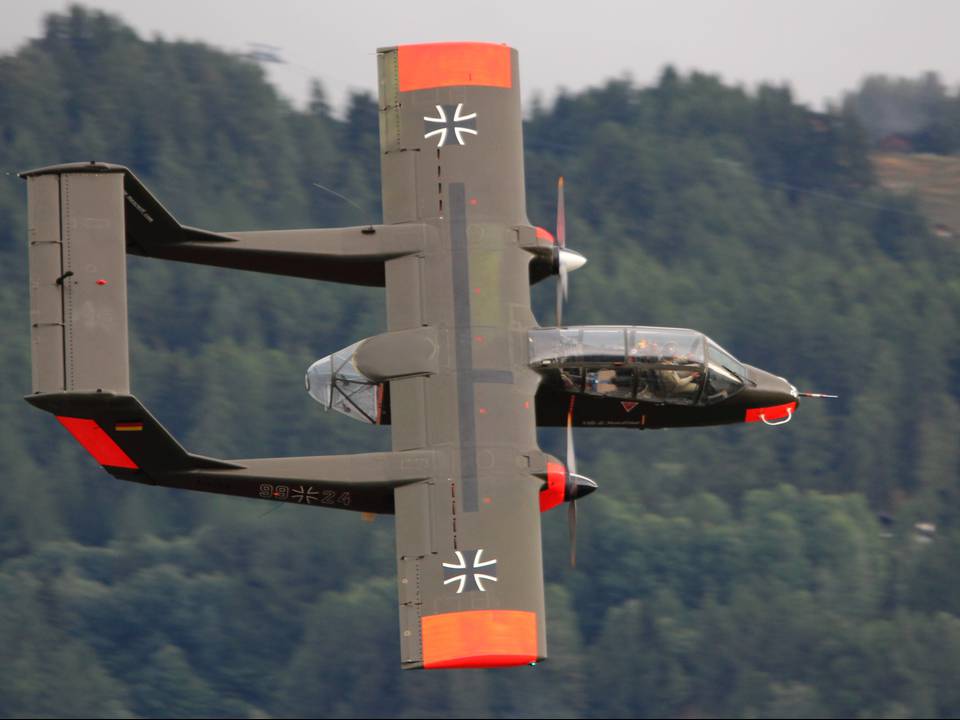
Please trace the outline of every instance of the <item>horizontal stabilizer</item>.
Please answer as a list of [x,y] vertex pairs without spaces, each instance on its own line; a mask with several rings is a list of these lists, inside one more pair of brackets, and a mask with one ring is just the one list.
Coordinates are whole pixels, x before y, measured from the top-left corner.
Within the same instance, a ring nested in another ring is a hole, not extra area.
[[243,466],[188,453],[134,396],[102,392],[66,392],[29,395],[25,398],[30,404],[54,414],[60,422],[91,455],[111,473],[125,479],[157,484],[163,476],[184,471],[207,469],[238,469]]
[[394,488],[427,480],[439,474],[434,451],[391,452],[325,456],[220,460],[188,453],[134,396],[101,392],[67,392],[29,395],[25,399],[33,405],[54,414],[57,419],[106,471],[120,479],[180,489],[364,512],[391,514],[394,510]]
[[[119,241],[127,253],[162,259],[359,285],[385,286],[385,261],[421,252],[426,243],[428,231],[425,225],[414,223],[319,229],[213,232],[180,224],[128,168],[115,164],[92,162],[55,165],[20,173],[28,182],[32,234],[39,227],[47,227],[51,242],[60,243],[61,225],[57,222],[58,216],[75,215],[75,220],[62,227],[85,227],[100,231],[109,230],[110,237]],[[68,199],[67,191],[72,184],[89,190],[80,207]]]

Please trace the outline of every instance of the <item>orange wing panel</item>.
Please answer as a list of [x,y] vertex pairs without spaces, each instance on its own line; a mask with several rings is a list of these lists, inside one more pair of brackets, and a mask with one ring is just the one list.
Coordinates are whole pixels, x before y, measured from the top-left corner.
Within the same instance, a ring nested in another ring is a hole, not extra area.
[[399,91],[404,92],[450,86],[486,86],[512,88],[511,55],[509,46],[485,43],[437,43],[399,46],[398,48]]
[[479,610],[447,613],[425,616],[421,619],[423,662],[424,669],[459,668],[480,668],[499,667],[528,664],[537,661],[537,632],[536,613],[527,611],[507,610]]

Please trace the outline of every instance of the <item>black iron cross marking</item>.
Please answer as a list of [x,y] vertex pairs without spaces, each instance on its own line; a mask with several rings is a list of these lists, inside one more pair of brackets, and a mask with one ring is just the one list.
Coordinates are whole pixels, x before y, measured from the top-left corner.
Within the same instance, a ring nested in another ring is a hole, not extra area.
[[424,116],[425,139],[439,135],[437,148],[444,147],[451,131],[459,145],[465,145],[463,134],[477,135],[476,124],[477,113],[462,114],[462,103],[455,105],[436,105],[437,117]]
[[478,590],[485,593],[484,582],[497,582],[496,567],[497,560],[482,560],[483,549],[474,550],[455,551],[457,563],[442,563],[445,578],[444,585],[459,583],[457,587],[457,594],[467,591]]
[[292,489],[291,494],[291,499],[296,502],[301,504],[305,503],[310,505],[319,499],[319,492],[313,487],[302,485]]

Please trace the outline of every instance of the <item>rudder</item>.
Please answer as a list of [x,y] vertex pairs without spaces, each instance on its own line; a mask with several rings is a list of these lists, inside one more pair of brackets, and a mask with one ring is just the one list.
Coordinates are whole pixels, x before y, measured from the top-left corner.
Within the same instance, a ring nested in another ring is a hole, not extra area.
[[126,289],[126,247],[124,209],[123,172],[49,172],[28,176],[28,202],[32,371],[34,393],[107,391],[127,395],[130,389]]

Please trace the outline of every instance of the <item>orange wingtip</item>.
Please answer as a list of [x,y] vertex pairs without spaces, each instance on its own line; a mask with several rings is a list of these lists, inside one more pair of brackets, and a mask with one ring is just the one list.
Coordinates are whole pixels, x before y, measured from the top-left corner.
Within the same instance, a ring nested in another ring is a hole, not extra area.
[[506,88],[512,88],[511,50],[508,46],[488,43],[435,43],[398,46],[399,91],[403,92],[451,86],[486,86]]
[[423,663],[424,669],[481,668],[503,667],[528,664],[538,661],[537,622],[535,612],[512,610],[479,610],[447,613],[424,616],[421,620]]

